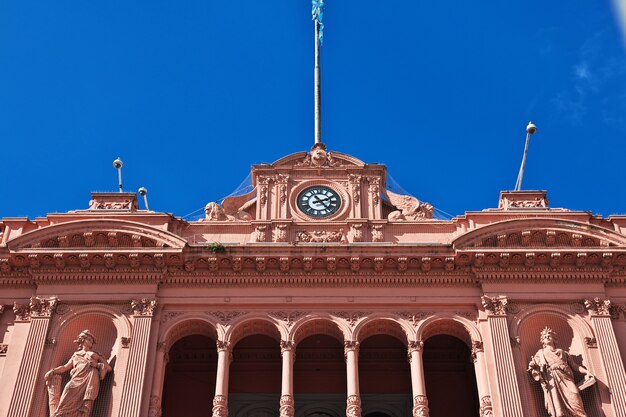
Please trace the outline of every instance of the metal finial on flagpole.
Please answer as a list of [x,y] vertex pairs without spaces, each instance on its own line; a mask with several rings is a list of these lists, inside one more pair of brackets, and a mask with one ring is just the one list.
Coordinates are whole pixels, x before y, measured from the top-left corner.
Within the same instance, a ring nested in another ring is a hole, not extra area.
[[122,160],[119,157],[113,161],[113,165],[116,170],[117,170],[118,174],[118,176],[119,192],[123,192],[121,168],[122,168],[123,164]]
[[530,137],[532,135],[537,132],[537,127],[531,122],[529,122],[526,128],[526,132],[527,132],[524,151],[520,169],[514,191],[521,191],[522,182],[527,155]]
[[322,143],[321,134],[321,79],[320,56],[320,49],[323,33],[323,25],[322,20],[323,14],[324,0],[312,0],[312,17],[314,21],[315,54],[314,75],[314,144]]

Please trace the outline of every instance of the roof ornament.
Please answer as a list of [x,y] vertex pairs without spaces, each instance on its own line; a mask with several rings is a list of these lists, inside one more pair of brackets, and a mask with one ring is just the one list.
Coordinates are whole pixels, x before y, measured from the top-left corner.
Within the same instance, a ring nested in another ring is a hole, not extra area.
[[527,132],[524,151],[520,169],[514,191],[521,191],[522,182],[527,155],[530,137],[532,135],[537,132],[537,127],[531,122],[529,122],[526,128],[526,132]]
[[205,221],[223,221],[252,220],[252,215],[246,211],[249,208],[256,202],[256,186],[252,191],[246,194],[224,198],[221,204],[214,202],[208,203],[205,207]]
[[384,194],[391,204],[399,210],[391,212],[388,216],[388,220],[393,221],[418,221],[428,219],[432,219],[434,209],[431,204],[424,202],[420,202],[417,198],[407,195],[402,195],[394,193],[388,190],[384,190]]
[[295,164],[295,167],[336,167],[341,165],[341,162],[337,159],[335,159],[330,151],[327,151],[327,146],[320,142],[321,143],[315,143],[311,149],[311,151],[307,154],[303,160]]

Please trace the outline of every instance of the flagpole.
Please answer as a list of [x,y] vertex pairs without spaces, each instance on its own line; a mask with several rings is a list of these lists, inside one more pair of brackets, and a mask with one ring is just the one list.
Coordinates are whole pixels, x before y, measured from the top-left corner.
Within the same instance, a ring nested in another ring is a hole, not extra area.
[[317,18],[314,19],[315,43],[315,53],[314,76],[314,132],[315,144],[322,143],[321,136],[321,80],[320,57],[320,23]]

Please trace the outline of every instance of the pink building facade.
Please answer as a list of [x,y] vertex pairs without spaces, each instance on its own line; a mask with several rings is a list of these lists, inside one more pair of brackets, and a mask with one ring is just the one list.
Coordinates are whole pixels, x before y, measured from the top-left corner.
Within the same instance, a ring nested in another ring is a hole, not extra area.
[[[252,167],[252,192],[207,205],[205,220],[190,222],[165,213],[140,210],[134,193],[93,193],[88,208],[36,219],[4,218],[0,222],[0,417],[43,417],[52,415],[108,417],[225,417],[346,417],[469,416],[543,417],[549,414],[582,415],[560,410],[559,398],[550,396],[563,388],[566,404],[572,401],[554,371],[570,375],[586,416],[626,417],[626,216],[599,217],[592,214],[550,207],[544,191],[501,192],[498,206],[447,220],[434,219],[432,205],[386,190],[386,168],[315,145],[310,152],[295,153],[272,163]],[[53,413],[59,402],[69,404],[68,381],[82,388],[75,411]],[[95,358],[78,336],[86,329],[93,335]],[[565,362],[554,364],[545,353],[553,352]],[[77,382],[79,370],[86,370],[89,382]],[[527,371],[532,357],[539,363],[535,373]]]

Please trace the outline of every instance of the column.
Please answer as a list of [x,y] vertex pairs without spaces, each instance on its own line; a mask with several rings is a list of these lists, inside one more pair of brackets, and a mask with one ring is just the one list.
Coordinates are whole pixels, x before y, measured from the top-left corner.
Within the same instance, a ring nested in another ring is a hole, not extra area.
[[359,391],[358,362],[359,342],[355,341],[345,341],[344,346],[344,352],[346,361],[347,375],[347,402],[346,417],[361,417],[361,401]]
[[166,367],[169,360],[168,351],[165,350],[165,343],[160,341],[157,345],[157,350],[156,354],[155,367],[153,374],[152,390],[150,400],[148,414],[150,416],[161,416],[162,411],[161,406],[165,372]]
[[217,375],[216,379],[215,394],[213,401],[212,417],[228,417],[228,393],[229,373],[229,369],[231,358],[230,342],[218,340],[216,342],[218,354]]
[[413,409],[412,413],[413,417],[429,417],[429,413],[428,402],[426,394],[424,373],[423,368],[423,347],[424,343],[421,341],[410,341],[408,345],[408,357],[410,364],[411,377],[413,396]]
[[46,337],[51,318],[58,301],[55,297],[47,298],[31,297],[29,304],[20,305],[14,304],[14,312],[16,316],[16,322],[30,323],[23,357],[18,372],[14,390],[8,410],[7,417],[27,417],[30,413],[34,395],[37,390],[35,388],[40,369]]
[[491,395],[490,394],[486,370],[486,364],[485,362],[483,345],[482,341],[472,340],[472,346],[471,355],[474,363],[478,393],[480,400],[480,417],[493,415]]
[[119,417],[135,417],[139,415],[142,402],[142,397],[144,393],[150,393],[144,389],[145,371],[147,367],[147,361],[152,320],[157,304],[156,300],[150,300],[144,299],[131,301],[131,307],[133,311],[133,327],[131,336],[129,357],[126,370],[126,376],[122,392]]
[[519,390],[508,328],[506,307],[507,301],[506,297],[492,297],[482,296],[482,302],[487,314],[487,318],[490,330],[496,366],[496,374],[497,380],[495,384],[498,388],[503,417],[523,417],[520,392]]
[[291,341],[285,341],[281,340],[280,344],[281,348],[282,364],[282,383],[280,403],[280,417],[293,417],[295,413],[293,391],[293,365],[295,358],[295,344]]
[[585,305],[591,317],[591,320],[596,333],[596,339],[606,371],[608,385],[611,395],[611,401],[615,411],[615,416],[626,416],[626,374],[623,362],[620,355],[617,342],[611,322],[612,314],[618,313],[617,309],[610,300],[601,300],[597,297],[592,300],[585,300]]

